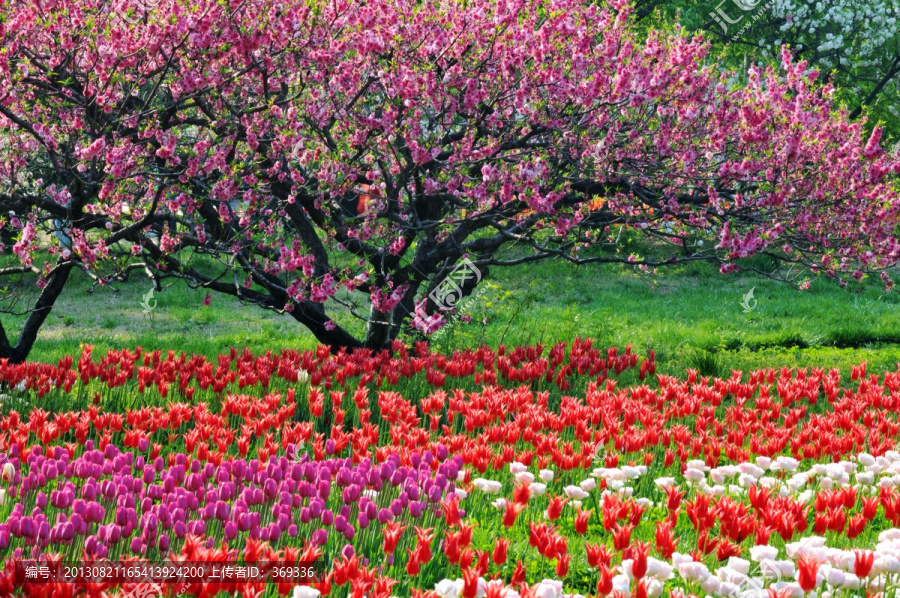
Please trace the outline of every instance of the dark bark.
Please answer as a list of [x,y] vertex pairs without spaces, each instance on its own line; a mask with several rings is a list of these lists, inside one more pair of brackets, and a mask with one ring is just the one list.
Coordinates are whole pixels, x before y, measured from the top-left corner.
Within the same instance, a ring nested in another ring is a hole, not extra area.
[[63,262],[58,264],[47,280],[46,286],[42,290],[34,307],[30,312],[23,326],[16,344],[12,345],[5,329],[0,322],[0,358],[8,359],[12,363],[23,363],[28,356],[36,340],[39,331],[48,316],[66,284],[74,264],[70,262]]
[[392,314],[386,314],[378,312],[372,305],[369,312],[369,320],[367,325],[366,336],[364,343],[365,347],[377,350],[386,347],[397,335],[399,331],[399,327],[394,325],[392,321]]
[[857,119],[862,113],[863,109],[873,103],[877,97],[888,83],[900,72],[900,55],[894,59],[890,69],[875,87],[861,103],[850,113],[849,118],[853,120]]

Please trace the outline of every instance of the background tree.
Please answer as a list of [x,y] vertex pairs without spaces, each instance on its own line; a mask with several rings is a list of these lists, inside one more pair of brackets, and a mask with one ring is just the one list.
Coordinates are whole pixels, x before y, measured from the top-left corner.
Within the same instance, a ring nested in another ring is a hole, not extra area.
[[[693,259],[717,259],[727,273],[743,258],[761,254],[846,280],[897,262],[898,159],[879,148],[880,128],[870,136],[832,108],[833,87],[814,84],[815,74],[783,52],[783,71],[751,69],[745,86],[708,65],[706,43],[680,34],[652,32],[639,41],[623,1],[603,6],[583,0],[369,1],[161,0],[155,4],[99,0],[7,0],[0,4],[0,209],[16,240],[2,277],[37,277],[37,288],[25,326],[15,344],[0,329],[0,355],[23,360],[48,312],[76,267],[104,286],[144,271],[157,283],[170,277],[291,316],[331,346],[383,347],[404,330],[428,333],[440,327],[459,295],[469,293],[491,266],[518,266],[553,256],[576,263],[619,261],[652,267]],[[595,249],[614,245],[625,228],[655,239],[658,257],[627,256]],[[464,260],[474,274],[449,299],[440,289]]]

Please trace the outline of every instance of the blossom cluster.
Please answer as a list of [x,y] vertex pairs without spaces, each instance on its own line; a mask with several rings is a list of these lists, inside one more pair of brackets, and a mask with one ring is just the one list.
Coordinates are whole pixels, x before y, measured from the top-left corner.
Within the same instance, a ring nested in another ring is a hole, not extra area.
[[[137,265],[159,278],[176,277],[289,314],[328,345],[383,347],[408,319],[428,333],[449,321],[432,294],[450,270],[470,254],[482,265],[521,263],[501,256],[507,244],[526,242],[541,258],[564,254],[574,261],[601,259],[578,253],[598,243],[618,244],[620,225],[663,242],[669,255],[658,264],[685,259],[679,247],[690,241],[697,256],[719,260],[728,273],[744,258],[764,252],[845,281],[885,270],[900,259],[895,232],[900,211],[900,158],[882,148],[880,127],[871,131],[836,108],[833,88],[782,47],[779,65],[745,72],[746,85],[730,85],[737,75],[715,70],[707,42],[679,29],[645,32],[633,23],[630,3],[580,0],[381,0],[370,2],[171,0],[9,0],[0,29],[0,223],[13,230],[15,264],[4,273],[37,273],[47,303],[73,268],[84,268],[101,284],[114,284],[126,268]],[[870,20],[877,10],[847,8],[853,23],[886,34],[893,19]],[[369,320],[371,334],[359,340],[343,320],[354,315]],[[188,256],[208,256],[205,268],[195,268]]]

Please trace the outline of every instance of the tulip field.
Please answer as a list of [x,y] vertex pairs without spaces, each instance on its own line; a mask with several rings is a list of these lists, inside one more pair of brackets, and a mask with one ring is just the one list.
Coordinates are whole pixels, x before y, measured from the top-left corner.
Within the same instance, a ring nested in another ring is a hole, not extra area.
[[[900,372],[872,373],[862,364],[848,372],[813,369],[769,369],[708,379],[689,369],[681,378],[657,373],[653,352],[594,347],[588,340],[550,346],[482,348],[442,355],[421,343],[381,352],[287,351],[257,355],[236,349],[215,359],[136,348],[95,356],[90,349],[54,364],[0,362],[0,596],[68,597],[177,596],[315,596],[465,598],[593,596],[835,597],[900,595],[900,419]],[[319,572],[309,583],[183,581],[179,583],[81,581],[23,582],[14,573],[23,562],[259,562],[315,562]]]

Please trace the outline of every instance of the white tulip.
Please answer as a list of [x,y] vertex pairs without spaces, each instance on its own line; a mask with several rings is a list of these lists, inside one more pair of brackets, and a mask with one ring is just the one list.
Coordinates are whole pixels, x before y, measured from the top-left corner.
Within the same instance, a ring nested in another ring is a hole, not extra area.
[[719,589],[722,583],[720,580],[713,576],[709,576],[701,582],[701,588],[706,592],[710,594],[715,594],[719,593]]
[[295,586],[293,592],[293,598],[316,598],[322,593],[315,588],[308,586],[303,585],[301,586]]
[[560,598],[562,594],[562,582],[557,580],[543,579],[536,587],[534,591],[534,596],[537,598]]
[[489,494],[498,494],[502,488],[502,485],[499,481],[489,480],[481,478],[477,478],[471,482],[475,488]]
[[705,479],[705,474],[703,471],[696,469],[690,468],[685,470],[684,475],[685,478],[692,481],[699,481]]
[[645,588],[648,598],[658,598],[662,595],[664,588],[664,584],[656,579],[650,578],[645,581]]
[[509,464],[509,468],[512,474],[516,474],[527,471],[527,466],[526,466],[520,462],[514,461]]
[[765,473],[763,469],[756,465],[748,462],[745,462],[738,465],[738,469],[743,473],[751,476],[758,479],[760,477]]
[[619,592],[626,595],[630,593],[630,582],[627,576],[623,574],[616,575],[612,578],[613,592]]
[[746,576],[749,575],[751,564],[748,560],[733,556],[728,559],[727,566],[742,574]]
[[856,479],[859,484],[870,485],[874,484],[874,473],[870,471],[864,471],[856,474]]
[[641,468],[628,466],[626,465],[621,468],[622,473],[629,479],[637,479],[643,475]]
[[0,470],[0,479],[5,482],[10,482],[14,479],[15,475],[15,469],[12,463],[8,462],[3,464],[2,470]]
[[777,548],[767,545],[757,545],[750,548],[749,552],[752,560],[757,562],[761,562],[765,560],[776,560],[779,552]]
[[529,483],[529,484],[534,481],[535,477],[532,473],[526,471],[522,472],[519,472],[514,475],[514,479],[518,484]]
[[738,480],[738,485],[744,488],[749,488],[757,484],[757,479],[751,475],[747,473],[741,473]]
[[670,579],[674,577],[674,573],[672,565],[664,561],[652,557],[648,557],[647,562],[647,576],[662,581]]
[[435,584],[435,591],[440,598],[457,598],[462,588],[454,581],[449,579],[445,579]]
[[568,498],[577,500],[581,500],[586,498],[590,495],[579,486],[569,485],[564,488],[564,492]]

